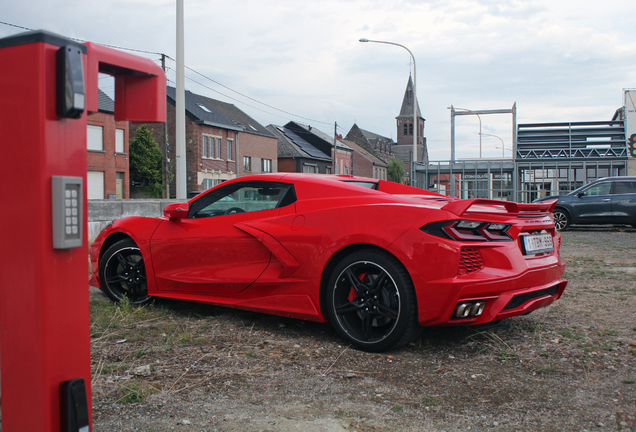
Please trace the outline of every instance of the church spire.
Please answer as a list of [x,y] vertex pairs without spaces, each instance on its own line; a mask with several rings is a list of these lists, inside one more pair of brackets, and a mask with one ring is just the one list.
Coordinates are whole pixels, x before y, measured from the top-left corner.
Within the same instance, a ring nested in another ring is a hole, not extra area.
[[[407,85],[404,95],[403,102],[400,110],[400,114],[396,118],[413,118],[413,84],[412,77],[413,76],[409,75],[409,79]],[[419,106],[419,102],[416,100],[417,106],[417,117],[422,119],[421,112]]]

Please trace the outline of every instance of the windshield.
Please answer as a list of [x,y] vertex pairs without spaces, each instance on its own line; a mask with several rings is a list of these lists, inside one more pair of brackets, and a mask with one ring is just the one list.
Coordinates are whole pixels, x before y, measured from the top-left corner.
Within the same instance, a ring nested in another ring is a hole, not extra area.
[[569,195],[575,195],[580,192],[584,189],[586,188],[591,184],[589,183],[587,184],[582,186],[569,193]]

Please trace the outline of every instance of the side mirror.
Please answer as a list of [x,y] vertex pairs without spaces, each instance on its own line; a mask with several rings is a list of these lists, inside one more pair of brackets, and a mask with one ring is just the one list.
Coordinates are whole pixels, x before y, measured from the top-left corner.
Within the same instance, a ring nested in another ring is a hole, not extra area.
[[585,195],[584,194],[583,192],[578,192],[576,196],[579,198],[580,198]]
[[189,203],[173,203],[166,206],[163,211],[164,216],[167,217],[171,220],[179,220],[187,217],[189,210]]

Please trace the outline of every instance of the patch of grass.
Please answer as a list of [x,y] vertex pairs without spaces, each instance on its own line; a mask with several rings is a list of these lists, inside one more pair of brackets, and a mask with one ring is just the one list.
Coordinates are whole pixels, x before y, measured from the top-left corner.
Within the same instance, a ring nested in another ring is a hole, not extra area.
[[518,357],[514,352],[505,350],[506,351],[501,351],[498,356],[499,361],[515,360],[519,358]]
[[392,407],[392,410],[395,412],[403,412],[404,408],[403,407],[399,405],[396,405]]
[[424,396],[422,396],[422,403],[424,406],[428,406],[432,407],[433,406],[437,406],[440,402],[439,398],[435,396],[430,397]]
[[101,369],[100,370],[102,374],[109,374],[122,370],[127,365],[124,365],[116,363],[105,363],[101,365]]
[[155,388],[148,385],[140,384],[132,382],[125,385],[120,385],[118,389],[119,399],[116,401],[124,404],[133,403],[144,402],[148,396],[156,392]]
[[560,332],[562,336],[563,336],[569,339],[581,340],[585,338],[585,335],[581,332],[573,332],[569,329],[565,329]]
[[245,353],[246,357],[251,358],[257,357],[256,356],[256,354],[252,352],[247,352]]
[[139,358],[146,355],[147,354],[145,350],[146,349],[139,349],[135,354],[136,357]]
[[635,384],[636,382],[635,380],[623,380],[622,383],[625,384]]
[[619,332],[613,329],[605,329],[596,332],[596,335],[601,336],[618,336],[619,334]]
[[545,357],[550,357],[551,354],[546,352],[542,352],[538,354],[540,355],[538,356]]
[[578,347],[583,349],[586,353],[597,351],[599,348],[599,347],[593,344],[587,343],[583,343],[585,344],[579,344],[577,345]]
[[535,368],[535,372],[538,374],[546,374],[554,372],[558,369],[557,368],[556,366],[539,366]]

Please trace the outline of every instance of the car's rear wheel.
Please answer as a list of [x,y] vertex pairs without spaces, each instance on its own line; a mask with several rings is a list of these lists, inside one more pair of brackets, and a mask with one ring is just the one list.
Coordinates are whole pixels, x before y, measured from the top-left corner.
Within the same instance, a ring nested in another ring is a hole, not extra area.
[[566,230],[569,227],[570,223],[570,218],[567,212],[563,210],[559,209],[555,209],[553,213],[554,218],[556,227],[558,231]]
[[395,258],[384,252],[373,250],[363,250],[348,255],[337,264],[329,280],[327,295],[327,312],[332,323],[339,334],[346,340],[358,348],[366,351],[377,352],[405,345],[419,333],[420,327],[417,321],[416,298],[412,282],[406,270]]
[[146,272],[143,257],[139,248],[132,239],[125,239],[119,241],[108,248],[100,260],[99,271],[100,284],[105,294],[114,301],[117,302],[121,300],[125,297],[133,304],[138,305],[146,304],[152,299],[148,294]]

